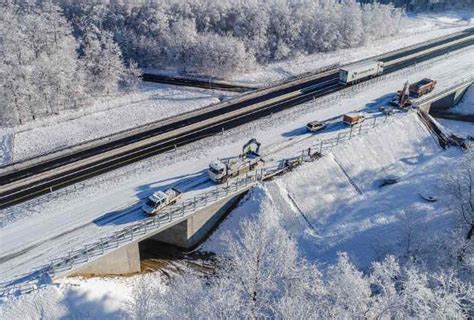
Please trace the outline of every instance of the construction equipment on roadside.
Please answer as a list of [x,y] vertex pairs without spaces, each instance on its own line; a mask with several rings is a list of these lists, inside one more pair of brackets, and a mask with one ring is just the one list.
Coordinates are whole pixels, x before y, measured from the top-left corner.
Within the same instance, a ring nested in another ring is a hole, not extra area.
[[147,198],[142,206],[142,210],[149,216],[154,215],[167,206],[175,203],[181,197],[182,193],[178,190],[174,188],[171,188],[165,191],[158,191],[154,193]]
[[264,162],[259,153],[260,146],[261,144],[254,138],[244,144],[241,155],[236,158],[216,160],[213,161],[209,164],[208,175],[211,180],[217,183],[225,183],[229,179],[254,170]]
[[409,91],[410,85],[408,81],[404,83],[404,85],[403,89],[397,91],[397,96],[389,103],[392,105],[401,109],[406,109],[412,106],[412,103],[409,97]]

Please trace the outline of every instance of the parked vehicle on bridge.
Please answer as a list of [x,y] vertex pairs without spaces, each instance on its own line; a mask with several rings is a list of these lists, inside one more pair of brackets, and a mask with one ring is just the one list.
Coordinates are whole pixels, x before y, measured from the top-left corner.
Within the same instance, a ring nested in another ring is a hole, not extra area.
[[425,78],[421,80],[411,85],[410,85],[409,89],[410,95],[417,98],[422,96],[433,91],[437,83],[437,81],[427,78]]
[[217,183],[225,183],[230,178],[239,176],[253,170],[258,166],[264,162],[259,154],[260,143],[256,139],[252,139],[244,145],[242,154],[238,156],[238,158],[218,160],[213,161],[209,164],[208,175],[211,180]]
[[383,74],[384,67],[384,63],[380,61],[373,60],[369,61],[366,61],[342,67],[339,71],[339,83],[346,84],[352,84],[359,81],[375,77],[379,75]]
[[320,121],[310,121],[306,126],[307,130],[311,132],[316,132],[324,129],[327,127],[327,123]]
[[344,115],[343,116],[343,122],[351,126],[362,122],[366,119],[365,118],[363,115],[350,115],[346,114]]
[[142,206],[142,210],[149,216],[156,214],[161,210],[167,206],[175,203],[181,197],[182,193],[178,190],[174,188],[171,188],[165,191],[158,191],[154,193],[147,198]]

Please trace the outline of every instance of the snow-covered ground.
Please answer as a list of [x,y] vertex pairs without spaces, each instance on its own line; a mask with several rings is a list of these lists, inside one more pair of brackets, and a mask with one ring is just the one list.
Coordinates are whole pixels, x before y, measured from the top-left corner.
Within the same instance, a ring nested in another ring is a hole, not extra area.
[[461,114],[465,114],[474,115],[474,85],[471,85],[466,92],[463,97],[461,101],[453,108],[449,109],[449,112]]
[[0,305],[0,318],[5,319],[83,319],[126,319],[127,312],[130,308],[130,300],[134,293],[134,289],[146,281],[147,285],[160,289],[163,285],[158,275],[144,275],[121,278],[101,278],[83,279],[79,278],[63,279],[57,284],[18,298],[7,301]]
[[[82,143],[88,141],[131,129],[214,103],[233,94],[226,92],[148,83],[143,83],[136,92],[127,94],[121,97],[106,101],[99,101],[93,106],[82,111],[75,111],[65,112],[59,115],[18,126],[14,128],[5,128],[0,130],[0,165],[14,161],[18,161]],[[15,140],[14,147],[11,140]]]
[[[393,94],[407,79],[411,81],[425,77],[432,77],[438,80],[439,86],[436,90],[442,90],[455,82],[460,74],[466,75],[466,71],[474,72],[471,50],[428,67],[419,66],[415,69],[402,71],[388,79],[378,81],[367,87],[363,87],[343,97],[337,96],[333,99],[326,98],[263,119],[181,148],[176,152],[166,153],[103,175],[39,198],[1,211],[1,217],[3,226],[0,230],[0,256],[4,258],[0,264],[1,281],[6,281],[31,272],[36,268],[48,263],[50,258],[60,256],[69,250],[77,249],[88,243],[93,242],[96,237],[106,235],[140,219],[135,210],[129,210],[132,205],[151,192],[177,184],[181,185],[190,183],[195,179],[202,179],[207,164],[214,159],[234,156],[239,153],[244,142],[254,136],[263,143],[262,153],[269,154],[268,160],[291,156],[312,144],[322,135],[309,135],[302,127],[309,121],[316,119],[324,120],[355,110],[364,110],[368,113],[372,113],[392,98]],[[120,223],[96,224],[98,218],[121,214]],[[323,135],[335,135],[341,127],[335,126]]]
[[467,138],[468,136],[473,137],[474,137],[474,123],[470,122],[458,121],[454,120],[442,119],[437,119],[437,121],[445,127],[449,129],[451,132],[460,137]]
[[[304,165],[293,172],[266,184],[252,192],[218,229],[201,249],[224,254],[220,238],[225,231],[239,232],[239,221],[246,216],[264,215],[282,225],[297,240],[299,250],[304,258],[324,264],[334,263],[338,252],[347,252],[359,268],[368,268],[371,262],[389,254],[403,255],[406,228],[424,225],[427,233],[420,232],[417,236],[422,237],[433,231],[449,227],[449,222],[443,217],[449,206],[443,199],[442,183],[443,173],[454,167],[463,154],[458,150],[443,151],[413,113],[390,125],[377,128],[368,134],[352,140],[316,162]],[[382,179],[396,177],[401,180],[393,185],[380,187]],[[438,202],[428,202],[420,197],[420,193],[426,197],[431,196],[438,198]]]
[[334,52],[320,53],[299,57],[263,66],[259,66],[253,71],[234,76],[229,80],[234,82],[251,85],[266,85],[274,82],[288,79],[296,76],[300,74],[320,69],[326,66],[337,64],[345,64],[360,60],[372,56],[383,54],[404,47],[427,41],[466,29],[474,26],[474,12],[468,11],[458,11],[439,14],[424,14],[410,15],[404,18],[401,24],[401,29],[398,35],[388,38],[382,39],[361,47],[349,49],[338,50]]

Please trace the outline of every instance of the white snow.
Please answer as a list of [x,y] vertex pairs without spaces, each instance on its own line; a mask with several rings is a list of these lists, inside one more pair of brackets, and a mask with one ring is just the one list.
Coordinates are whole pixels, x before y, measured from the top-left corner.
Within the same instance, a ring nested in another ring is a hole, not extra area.
[[449,112],[463,114],[467,114],[474,115],[474,85],[471,85],[465,93],[461,101],[453,108],[449,109]]
[[[369,268],[370,262],[390,253],[401,253],[403,246],[404,223],[426,223],[427,232],[442,228],[448,227],[448,221],[443,216],[448,204],[443,202],[440,184],[444,172],[457,163],[461,153],[456,151],[443,152],[414,114],[405,117],[388,126],[378,128],[367,135],[353,139],[320,160],[304,165],[292,173],[265,184],[261,188],[254,190],[226,220],[202,247],[202,249],[223,254],[220,239],[222,232],[239,230],[239,222],[243,217],[265,215],[281,224],[296,239],[303,257],[323,264],[335,262],[338,250],[348,252],[360,268]],[[379,188],[380,179],[394,175],[400,177],[400,182],[394,185]],[[428,203],[419,196],[420,192],[424,194],[439,197],[439,202]],[[359,194],[347,176],[364,192]],[[310,224],[303,218],[302,213],[309,220]]]
[[338,50],[334,52],[320,53],[298,57],[291,59],[263,66],[257,66],[253,71],[231,77],[231,81],[253,85],[264,85],[291,78],[310,71],[320,69],[326,66],[337,64],[345,64],[385,53],[422,42],[427,41],[469,28],[474,25],[474,12],[468,11],[455,11],[436,14],[424,14],[410,15],[402,19],[400,34],[395,36],[379,40],[362,47]]
[[13,154],[10,150],[10,157],[5,157],[0,163],[6,163],[10,161],[17,161],[40,155],[127,130],[178,114],[193,110],[210,104],[220,102],[219,98],[227,98],[230,94],[219,91],[179,87],[166,85],[143,83],[137,92],[128,94],[111,100],[100,101],[86,110],[66,112],[59,115],[18,126],[9,130],[15,139]]
[[158,274],[146,274],[142,275],[123,278],[93,278],[89,279],[73,278],[61,280],[57,285],[44,288],[27,295],[9,299],[0,304],[0,318],[5,319],[122,319],[127,318],[127,312],[130,308],[130,300],[133,294],[133,290],[141,281],[146,281],[148,285],[160,289],[163,285]]
[[437,121],[445,127],[447,128],[453,133],[458,136],[465,138],[469,136],[474,138],[474,123],[470,122],[458,121],[455,120],[441,119],[438,118]]

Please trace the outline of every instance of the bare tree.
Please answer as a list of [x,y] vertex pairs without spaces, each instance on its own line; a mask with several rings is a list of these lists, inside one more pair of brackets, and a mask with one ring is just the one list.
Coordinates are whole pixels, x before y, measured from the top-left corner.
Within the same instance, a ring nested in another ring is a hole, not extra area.
[[469,250],[472,249],[474,233],[474,151],[468,150],[456,171],[448,176],[446,186],[447,194],[450,195],[453,200],[453,209],[457,214],[460,224],[461,234],[463,238],[462,244],[459,251],[458,259],[462,261]]

